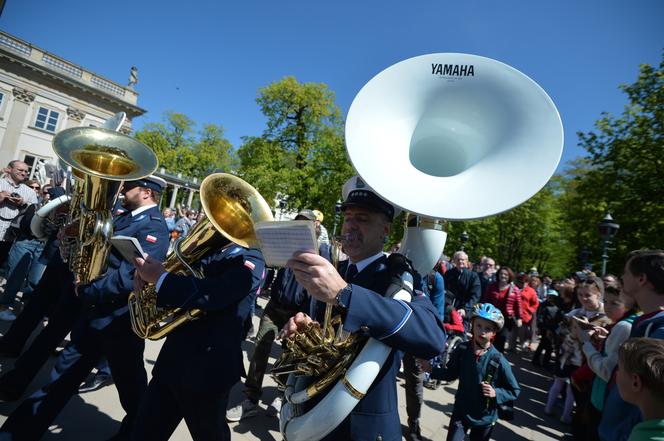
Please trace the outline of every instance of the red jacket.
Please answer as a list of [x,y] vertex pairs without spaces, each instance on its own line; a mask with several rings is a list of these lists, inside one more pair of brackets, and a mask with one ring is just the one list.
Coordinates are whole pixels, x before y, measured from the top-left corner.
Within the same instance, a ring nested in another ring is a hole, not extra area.
[[502,313],[505,319],[510,318],[518,319],[522,317],[521,295],[519,289],[513,284],[511,284],[500,292],[497,282],[488,286],[485,294],[482,300],[483,303],[490,303],[499,309]]
[[521,292],[521,303],[522,309],[521,318],[524,324],[529,323],[532,319],[533,314],[536,312],[539,305],[539,300],[536,292],[531,286],[525,285]]
[[446,333],[450,334],[454,332],[459,333],[465,333],[464,323],[463,325],[463,319],[456,309],[452,308],[450,312],[450,322],[444,322],[443,325]]

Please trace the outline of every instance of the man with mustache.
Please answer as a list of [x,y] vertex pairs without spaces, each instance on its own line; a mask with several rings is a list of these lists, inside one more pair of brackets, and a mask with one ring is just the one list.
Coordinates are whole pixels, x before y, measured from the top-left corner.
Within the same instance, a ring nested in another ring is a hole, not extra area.
[[[395,274],[400,274],[390,266],[396,259],[386,257],[382,250],[395,214],[394,206],[382,199],[357,176],[347,182],[343,191],[345,200],[341,207],[343,215],[342,235],[344,236],[343,249],[350,259],[340,263],[338,271],[327,260],[316,254],[305,252],[296,253],[288,264],[299,283],[303,285],[319,306],[332,305],[341,313],[344,330],[353,333],[357,332],[383,342],[392,349],[371,387],[347,418],[326,436],[324,440],[380,439],[384,441],[401,440],[401,431],[396,394],[396,375],[400,366],[403,350],[415,356],[428,359],[444,351],[445,333],[434,306],[421,292],[420,276],[410,269],[416,284],[410,302],[384,296]],[[314,320],[309,316],[300,313],[290,319],[281,334],[290,338]],[[322,321],[321,311],[325,308],[313,306],[311,310],[316,312],[316,318]]]

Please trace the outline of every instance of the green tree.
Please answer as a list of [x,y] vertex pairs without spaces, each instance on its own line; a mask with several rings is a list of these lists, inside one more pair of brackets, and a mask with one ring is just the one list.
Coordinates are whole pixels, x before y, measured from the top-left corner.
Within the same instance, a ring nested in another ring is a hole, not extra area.
[[464,248],[472,261],[477,262],[482,255],[492,256],[498,264],[508,266],[516,270],[526,270],[534,266],[540,271],[558,275],[564,274],[570,258],[564,239],[564,227],[559,209],[557,208],[556,181],[554,180],[526,202],[504,213],[481,220],[461,222],[447,222],[448,241],[445,248],[446,254],[450,256],[462,246],[460,238],[462,231],[468,232],[469,239]]
[[340,187],[354,173],[345,151],[343,136],[343,125],[338,108],[334,102],[334,94],[323,83],[300,83],[290,76],[260,89],[257,102],[267,119],[266,128],[260,137],[246,137],[243,144],[238,150],[240,165],[238,171],[242,177],[257,188],[268,202],[272,202],[278,195],[285,196],[287,207],[294,210],[306,207],[320,210],[324,213],[326,226],[331,227],[334,217],[334,204],[340,197]]
[[629,99],[620,118],[604,113],[595,125],[595,132],[579,133],[580,145],[590,154],[585,161],[575,163],[567,179],[565,200],[567,221],[577,233],[574,241],[577,253],[583,245],[590,247],[594,263],[599,267],[601,252],[601,241],[597,232],[597,225],[606,212],[610,212],[621,226],[614,240],[615,247],[609,251],[609,271],[620,273],[626,253],[633,249],[661,247],[664,242],[664,157],[664,58],[658,68],[648,65],[641,65],[639,77],[634,84],[620,86]]
[[[135,134],[136,138],[152,149],[157,155],[160,167],[164,167],[167,173],[174,175],[181,173],[184,177],[196,178],[199,182],[211,173],[218,170],[229,171],[233,169],[237,163],[236,155],[230,143],[224,136],[223,126],[213,124],[205,124],[197,131],[195,122],[184,114],[169,111],[165,113],[163,122],[147,124],[144,128]],[[187,192],[178,192],[178,202],[183,203],[187,197]],[[170,194],[166,194],[162,201],[170,201]]]

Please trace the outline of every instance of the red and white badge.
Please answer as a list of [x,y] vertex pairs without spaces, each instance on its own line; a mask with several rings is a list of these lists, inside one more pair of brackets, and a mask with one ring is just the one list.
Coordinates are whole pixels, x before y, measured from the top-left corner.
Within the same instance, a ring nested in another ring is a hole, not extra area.
[[244,262],[244,266],[250,269],[250,270],[254,270],[255,268],[255,264],[253,262],[246,260]]
[[146,237],[146,241],[152,243],[156,243],[157,241],[157,237],[151,235],[147,235]]

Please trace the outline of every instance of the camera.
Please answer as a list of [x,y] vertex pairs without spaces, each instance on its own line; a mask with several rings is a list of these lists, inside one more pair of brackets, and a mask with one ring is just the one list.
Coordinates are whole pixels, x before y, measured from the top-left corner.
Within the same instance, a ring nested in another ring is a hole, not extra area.
[[18,193],[14,192],[10,194],[10,197],[13,198],[19,198],[22,196]]

